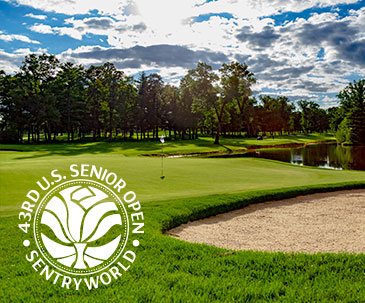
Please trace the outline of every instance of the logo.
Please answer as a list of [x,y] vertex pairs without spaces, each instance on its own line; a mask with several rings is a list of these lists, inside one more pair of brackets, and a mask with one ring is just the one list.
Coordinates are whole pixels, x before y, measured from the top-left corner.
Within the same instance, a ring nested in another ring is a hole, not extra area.
[[72,164],[67,174],[62,174],[56,169],[51,172],[51,177],[42,177],[37,183],[37,189],[30,190],[26,196],[27,200],[22,203],[22,210],[19,214],[19,228],[30,237],[22,241],[25,247],[33,248],[25,257],[35,271],[47,280],[64,288],[78,290],[82,287],[86,287],[90,290],[101,285],[109,285],[113,280],[121,277],[123,272],[127,271],[136,259],[136,254],[133,249],[141,244],[137,237],[144,233],[143,212],[134,192],[126,190],[126,183],[114,173],[102,168],[85,164],[80,165]]

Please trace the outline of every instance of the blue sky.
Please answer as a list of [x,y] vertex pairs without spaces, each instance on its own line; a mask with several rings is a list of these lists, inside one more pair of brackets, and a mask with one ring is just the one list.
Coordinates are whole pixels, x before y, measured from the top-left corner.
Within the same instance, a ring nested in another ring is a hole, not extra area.
[[17,72],[25,56],[31,52],[55,54],[62,61],[69,61],[87,66],[110,61],[131,76],[143,70],[159,72],[167,82],[178,85],[181,77],[189,68],[194,68],[199,61],[204,61],[218,69],[222,63],[236,60],[247,63],[250,70],[254,72],[258,81],[254,88],[256,94],[285,95],[293,100],[306,99],[316,101],[324,108],[335,105],[337,101],[336,95],[351,81],[365,78],[365,1],[345,0],[291,0],[218,0],[214,1],[196,0],[115,0],[102,1],[67,0],[60,2],[53,0],[0,0],[0,68],[9,73]]

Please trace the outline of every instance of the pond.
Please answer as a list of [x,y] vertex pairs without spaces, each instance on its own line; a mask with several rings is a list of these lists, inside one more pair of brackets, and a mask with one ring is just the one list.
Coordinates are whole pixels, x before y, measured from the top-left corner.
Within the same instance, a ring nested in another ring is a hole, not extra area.
[[251,151],[240,154],[226,154],[219,157],[252,157],[269,159],[281,161],[299,165],[315,166],[316,167],[332,169],[342,169],[365,170],[365,146],[341,146],[334,143],[329,143],[325,144],[313,144],[301,147],[293,148],[282,148],[259,150]]

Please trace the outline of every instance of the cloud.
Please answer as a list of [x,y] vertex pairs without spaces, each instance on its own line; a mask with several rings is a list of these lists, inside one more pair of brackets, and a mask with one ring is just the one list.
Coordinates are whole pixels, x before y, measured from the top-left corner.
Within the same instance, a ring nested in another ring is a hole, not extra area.
[[124,49],[106,49],[99,47],[95,47],[86,51],[75,52],[69,55],[74,58],[85,59],[91,59],[115,62],[119,68],[126,68],[137,69],[143,66],[173,67],[194,68],[199,61],[205,62],[216,68],[220,67],[223,62],[228,62],[226,54],[207,51],[195,51],[183,46],[171,45],[152,45],[146,47],[140,46]]
[[42,24],[36,24],[28,28],[32,31],[44,34],[52,34],[67,35],[73,38],[78,40],[82,40],[83,34],[81,31],[76,28],[70,27],[52,27],[48,25]]
[[45,11],[46,12],[54,12],[68,15],[81,14],[86,14],[93,10],[97,10],[105,14],[111,14],[122,11],[123,7],[128,2],[125,0],[106,0],[108,1],[90,0],[87,1],[83,0],[65,0],[61,1],[55,0],[4,0],[10,2],[14,2],[20,5],[24,5],[32,7],[36,9]]
[[265,26],[261,32],[252,32],[251,28],[247,26],[243,27],[236,36],[236,38],[242,42],[248,42],[250,48],[254,48],[256,47],[260,49],[266,48],[271,46],[280,36],[281,35],[276,34],[273,26]]
[[147,27],[144,23],[141,23],[134,25],[132,28],[133,31],[141,32],[146,30],[147,28]]
[[[4,70],[7,73],[13,74],[19,71],[19,66],[21,66],[24,59],[24,56],[28,55],[33,52],[28,48],[24,48],[22,49],[18,49],[16,50],[12,53],[5,52],[4,50],[0,49],[0,70]],[[42,49],[38,49],[35,53],[39,54],[44,52],[44,50]]]
[[111,27],[112,27],[113,23],[114,23],[112,19],[108,18],[90,18],[86,20],[85,19],[84,24],[91,28],[102,29],[107,29]]
[[92,0],[87,1],[83,0],[66,0],[62,1],[54,0],[4,0],[8,2],[15,2],[21,5],[25,5],[48,12],[53,12],[71,15],[78,14],[86,14],[91,11],[96,10],[105,15],[114,15],[119,14],[133,15],[142,14],[150,16],[156,15],[157,19],[163,15],[169,18],[168,14],[163,13],[167,11],[172,11],[173,18],[177,16],[183,18],[197,16],[202,14],[217,13],[229,13],[239,18],[253,18],[287,12],[300,12],[306,9],[317,6],[323,7],[344,4],[356,3],[359,0],[308,0],[304,1],[300,0],[244,0],[240,1],[236,0],[224,0],[207,2],[203,0],[124,0],[110,0],[106,1]]
[[129,41],[136,38],[136,35],[140,34],[147,29],[146,25],[138,20],[134,22],[127,22],[126,20],[120,21],[105,17],[95,17],[79,19],[74,17],[63,20],[67,26],[52,26],[45,24],[41,24],[37,23],[29,27],[30,30],[44,34],[67,35],[77,40],[81,40],[89,34],[107,36],[109,41],[115,41],[114,46],[121,46],[117,39],[121,38],[121,34],[126,33],[128,39],[122,39]]
[[29,29],[32,31],[44,34],[53,34],[54,32],[54,31],[51,26],[43,24],[36,24],[32,26]]
[[31,13],[27,14],[24,16],[27,17],[40,20],[44,20],[48,17],[45,15],[35,15]]
[[280,59],[275,60],[271,58],[268,54],[259,54],[255,56],[244,57],[240,56],[236,56],[236,60],[240,61],[241,62],[245,62],[254,73],[261,73],[265,71],[273,71],[274,68],[283,67],[281,66],[286,66],[289,64],[288,59]]
[[7,41],[5,42],[17,41],[26,42],[24,43],[40,44],[40,42],[35,40],[32,40],[28,37],[23,35],[13,34],[7,35],[9,34],[0,34],[0,40]]
[[336,57],[353,63],[361,66],[365,66],[365,38],[360,38],[363,34],[363,29],[351,24],[350,20],[334,20],[336,21],[325,22],[314,25],[310,23],[303,24],[296,32],[296,36],[302,45],[311,45],[323,47],[329,49],[333,49],[336,53]]

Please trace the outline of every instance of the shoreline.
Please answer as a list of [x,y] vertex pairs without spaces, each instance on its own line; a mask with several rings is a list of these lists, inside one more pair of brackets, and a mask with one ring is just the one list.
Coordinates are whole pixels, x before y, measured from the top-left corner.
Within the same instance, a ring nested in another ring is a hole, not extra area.
[[173,154],[175,153],[153,154],[145,154],[139,155],[145,157],[161,157],[163,154],[167,158],[192,157],[197,157],[201,156],[205,157],[205,156],[214,158],[215,157],[220,158],[218,157],[223,157],[227,155],[232,155],[245,153],[261,149],[284,148],[295,148],[304,147],[309,145],[322,144],[327,144],[336,143],[336,140],[322,140],[318,141],[309,142],[301,143],[292,143],[272,145],[249,145],[243,149],[239,149],[228,151],[215,151],[207,152],[185,153],[181,153]]

